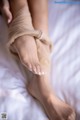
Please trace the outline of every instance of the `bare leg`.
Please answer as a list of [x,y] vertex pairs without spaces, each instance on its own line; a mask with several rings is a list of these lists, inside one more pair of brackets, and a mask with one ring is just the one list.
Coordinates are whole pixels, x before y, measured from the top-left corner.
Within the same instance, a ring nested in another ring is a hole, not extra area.
[[[21,61],[23,64],[25,66],[31,71],[36,74],[41,74],[41,70],[38,57],[37,54],[37,50],[34,38],[30,36],[26,35],[25,35],[23,36],[22,36],[16,39],[13,45],[14,51],[15,52],[18,54],[21,60]],[[26,1],[27,0],[16,0],[18,1],[14,0],[10,0],[11,11],[13,16],[13,21],[16,13],[17,12],[25,6],[29,7],[28,6],[28,5]],[[29,24],[30,26],[31,28],[32,26],[31,20]],[[29,18],[28,16],[28,19],[31,19],[31,17]],[[28,11],[29,13],[29,10]]]
[[[49,75],[49,68],[47,68],[46,65],[44,70],[47,71],[48,74],[47,75],[39,76],[34,75],[34,76],[31,82],[30,81],[28,85],[28,89],[30,93],[30,94],[40,101],[40,102],[43,106],[50,120],[75,120],[75,115],[73,109],[68,105],[57,98],[53,92],[51,88],[49,78],[50,80],[48,73]],[[48,16],[47,16],[48,14],[47,9],[48,5],[47,0],[28,0],[31,13],[32,17],[33,25],[35,29],[39,29],[46,33],[47,35],[48,33]],[[44,46],[47,52],[48,47],[49,46]],[[42,54],[44,54],[43,52]]]

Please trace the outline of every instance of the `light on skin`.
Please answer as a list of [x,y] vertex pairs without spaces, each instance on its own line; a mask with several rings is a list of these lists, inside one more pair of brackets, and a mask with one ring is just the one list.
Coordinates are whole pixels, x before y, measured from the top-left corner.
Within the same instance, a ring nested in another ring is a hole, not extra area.
[[[49,120],[75,120],[75,113],[73,109],[67,104],[58,99],[55,95],[54,91],[52,90],[49,78],[50,75],[47,76],[45,75],[40,76],[40,75],[33,74],[32,80],[30,80],[27,87],[30,94],[38,100],[42,105],[45,111],[49,118]],[[33,28],[41,30],[47,34],[48,34],[48,0],[28,0],[28,4],[26,0],[8,0],[10,1],[10,5],[12,16],[13,14],[13,20],[17,11],[26,5],[28,6],[29,4],[29,7],[31,14],[32,23],[31,24],[35,27]],[[16,40],[13,46],[15,46],[17,49],[22,59],[24,59],[25,55],[25,51],[27,51],[27,56],[25,56],[29,59],[26,59],[26,63],[23,64],[25,64],[29,67],[31,66],[32,71],[34,71],[34,73],[41,73],[42,71],[39,65],[39,62],[37,54],[37,50],[34,38],[26,35],[21,37]],[[49,73],[48,68],[46,69],[47,73]],[[49,49],[47,46],[45,48],[46,50]],[[25,50],[24,48],[24,44],[26,44]],[[34,51],[34,55],[32,55],[33,53],[33,49]],[[35,66],[33,62],[34,60],[35,62]],[[32,51],[31,49],[30,45],[31,47],[32,45]],[[33,61],[31,63],[31,58]],[[35,58],[37,59],[34,59]]]

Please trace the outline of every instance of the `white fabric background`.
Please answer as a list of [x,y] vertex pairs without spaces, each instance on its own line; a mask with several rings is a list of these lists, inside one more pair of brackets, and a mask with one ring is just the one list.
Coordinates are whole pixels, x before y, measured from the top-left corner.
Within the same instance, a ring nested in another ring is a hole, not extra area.
[[[80,6],[78,5],[65,5],[53,4],[53,0],[50,0],[49,5],[49,30],[50,36],[52,39],[53,44],[54,42],[54,49],[52,53],[52,64],[51,81],[54,88],[58,97],[65,101],[74,107],[78,115],[79,118],[80,116],[80,67]],[[0,16],[0,113],[6,112],[8,116],[8,120],[47,120],[47,117],[44,112],[39,103],[34,100],[28,93],[26,89],[26,81],[23,73],[20,66],[17,61],[14,60],[8,51],[7,47],[5,46],[5,42],[7,39],[7,29],[4,22]]]

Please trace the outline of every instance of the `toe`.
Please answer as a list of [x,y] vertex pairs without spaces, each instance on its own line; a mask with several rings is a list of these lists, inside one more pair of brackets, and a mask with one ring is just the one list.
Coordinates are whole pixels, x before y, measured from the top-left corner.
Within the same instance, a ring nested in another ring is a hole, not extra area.
[[39,75],[44,75],[45,73],[40,64],[38,63],[39,62],[35,63],[36,70],[36,74]]
[[40,63],[36,63],[34,62],[32,66],[32,71],[34,74],[41,75],[42,73],[41,72],[41,68],[39,64]]
[[68,120],[75,120],[76,119],[76,115],[74,111],[69,117]]
[[37,67],[37,73],[38,75],[42,75],[43,74],[40,64],[38,63],[36,67]]
[[26,64],[28,69],[31,71],[33,70],[32,67],[33,66],[29,63]]
[[35,74],[37,74],[37,69],[35,64],[33,64],[32,67],[32,72]]
[[21,62],[29,71],[34,72],[33,69],[33,65],[31,61],[30,61],[28,57],[24,57],[19,54],[19,52],[18,52],[20,60],[21,60]]
[[41,75],[40,65],[37,63],[35,64],[36,68],[36,74]]

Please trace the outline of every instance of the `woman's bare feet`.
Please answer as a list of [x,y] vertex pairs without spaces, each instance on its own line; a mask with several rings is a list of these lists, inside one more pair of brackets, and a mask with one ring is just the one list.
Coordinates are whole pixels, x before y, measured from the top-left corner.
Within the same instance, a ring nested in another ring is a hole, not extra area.
[[44,74],[42,70],[41,69],[39,61],[37,54],[37,49],[36,45],[35,40],[33,37],[26,35],[24,36],[22,36],[16,39],[14,43],[11,48],[12,51],[18,54],[19,57],[23,65],[26,67],[35,74],[42,75],[40,74]]
[[33,80],[29,82],[28,86],[28,90],[30,94],[38,100],[39,100],[39,102],[43,105],[44,109],[47,114],[49,118],[49,120],[75,120],[75,113],[73,109],[68,105],[57,98],[52,92],[52,90],[51,90],[49,85],[47,81],[46,83],[47,79],[43,79],[45,78],[40,76],[35,77],[34,75],[34,79],[31,79]]

